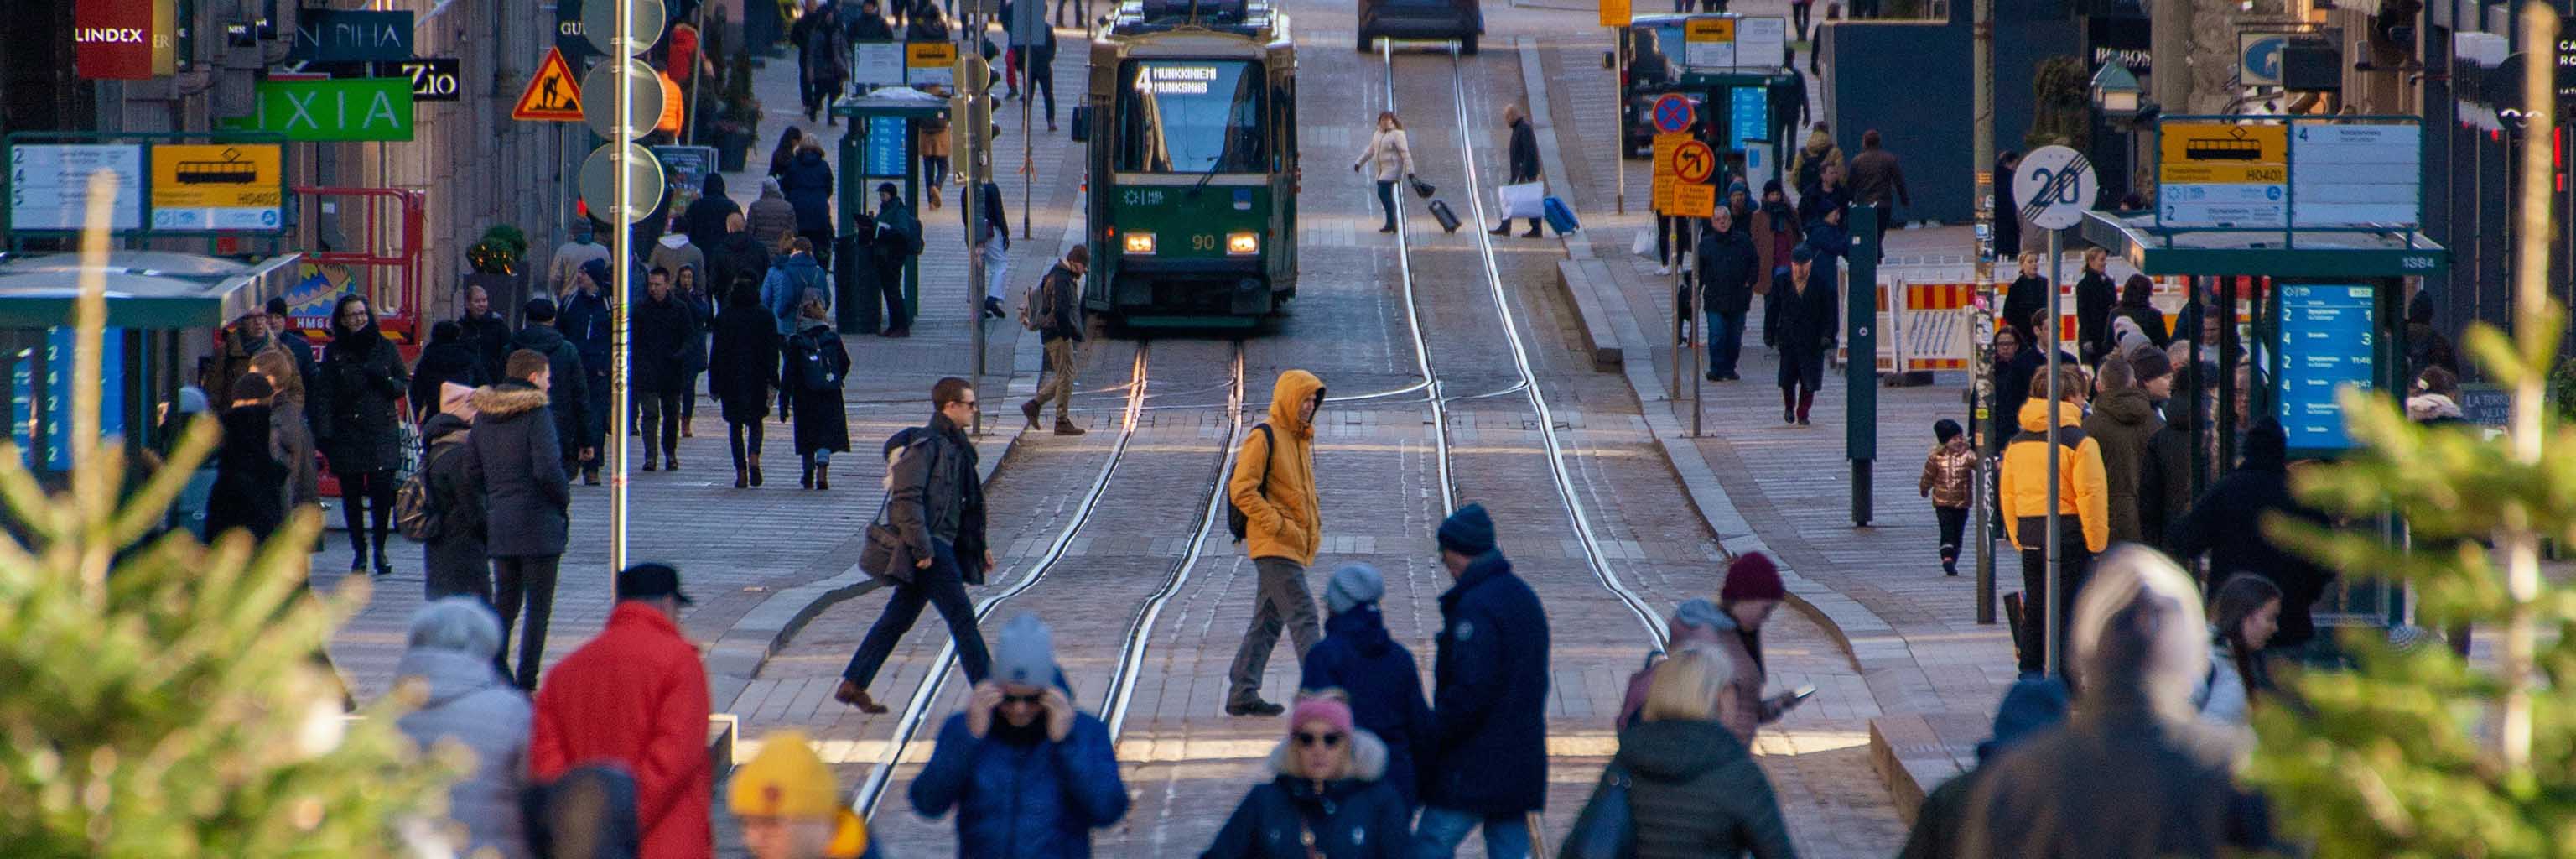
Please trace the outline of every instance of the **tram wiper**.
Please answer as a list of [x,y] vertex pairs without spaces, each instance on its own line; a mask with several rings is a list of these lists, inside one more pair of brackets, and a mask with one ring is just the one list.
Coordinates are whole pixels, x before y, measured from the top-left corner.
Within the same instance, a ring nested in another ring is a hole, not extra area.
[[1220,159],[1203,173],[1202,177],[1193,187],[1189,196],[1194,200],[1200,196],[1203,190],[1221,169],[1223,165]]

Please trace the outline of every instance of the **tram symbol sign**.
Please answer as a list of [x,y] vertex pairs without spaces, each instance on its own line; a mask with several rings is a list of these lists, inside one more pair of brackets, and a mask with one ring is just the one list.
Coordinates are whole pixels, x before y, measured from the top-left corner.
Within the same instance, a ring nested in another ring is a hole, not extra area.
[[1683,183],[1697,184],[1706,182],[1716,169],[1718,161],[1713,149],[1706,143],[1696,140],[1688,140],[1673,149],[1671,169],[1676,179]]
[[2072,227],[2082,220],[2084,211],[2092,206],[2098,187],[2092,165],[2081,153],[2068,147],[2052,145],[2036,149],[2024,158],[2015,175],[2016,205],[2022,218],[2043,229],[2056,230]]
[[1693,113],[1689,98],[1677,93],[1668,93],[1658,98],[1653,107],[1653,121],[1657,130],[1664,133],[1681,132],[1691,124]]

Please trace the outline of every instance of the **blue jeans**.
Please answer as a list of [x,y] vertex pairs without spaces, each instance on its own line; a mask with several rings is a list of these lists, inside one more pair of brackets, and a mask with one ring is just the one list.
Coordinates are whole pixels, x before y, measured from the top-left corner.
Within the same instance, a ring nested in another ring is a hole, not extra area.
[[1450,859],[1469,832],[1482,824],[1488,859],[1527,859],[1531,854],[1531,836],[1527,826],[1528,816],[1519,813],[1489,816],[1456,810],[1427,806],[1422,809],[1411,852],[1412,859]]
[[843,678],[866,688],[892,652],[903,635],[911,629],[925,605],[938,609],[954,642],[961,667],[969,683],[980,682],[988,674],[990,659],[975,619],[973,605],[964,588],[961,566],[950,543],[934,539],[932,567],[914,570],[911,582],[894,581],[886,611],[871,627],[843,673]]
[[1709,375],[1720,377],[1735,375],[1740,355],[1747,313],[1708,312],[1707,317],[1711,349],[1707,371]]
[[1379,200],[1386,216],[1383,229],[1390,231],[1396,227],[1396,180],[1379,180],[1375,183]]

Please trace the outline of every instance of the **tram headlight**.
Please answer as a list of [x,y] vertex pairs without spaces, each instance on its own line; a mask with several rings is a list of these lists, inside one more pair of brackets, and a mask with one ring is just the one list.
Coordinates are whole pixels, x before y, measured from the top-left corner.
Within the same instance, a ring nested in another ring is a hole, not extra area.
[[1228,234],[1226,247],[1229,255],[1253,255],[1259,253],[1260,247],[1258,234],[1248,231],[1236,231]]
[[1150,232],[1130,232],[1125,236],[1123,245],[1125,253],[1132,255],[1153,255],[1156,250],[1156,244],[1155,235]]

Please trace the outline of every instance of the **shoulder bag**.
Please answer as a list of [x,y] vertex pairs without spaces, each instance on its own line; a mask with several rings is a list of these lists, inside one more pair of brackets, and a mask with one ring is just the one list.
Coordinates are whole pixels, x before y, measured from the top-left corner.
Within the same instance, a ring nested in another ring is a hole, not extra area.
[[1604,771],[1590,799],[1583,807],[1561,845],[1560,859],[1627,859],[1635,854],[1635,826],[1630,798],[1631,779],[1626,770],[1614,761]]
[[[891,524],[888,515],[892,493],[890,487],[865,532],[865,543],[860,560],[861,570],[874,577],[906,584],[912,583],[917,559],[913,557],[899,530]],[[933,463],[925,471],[923,486],[925,502],[930,479],[937,465]],[[903,456],[915,455],[913,448],[907,448]]]

